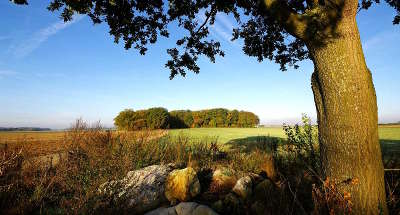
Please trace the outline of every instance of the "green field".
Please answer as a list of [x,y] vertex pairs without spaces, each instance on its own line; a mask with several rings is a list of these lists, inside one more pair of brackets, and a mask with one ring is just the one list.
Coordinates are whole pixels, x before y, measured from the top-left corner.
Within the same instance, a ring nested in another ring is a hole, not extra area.
[[[251,145],[256,145],[260,141],[259,138],[261,136],[265,136],[276,137],[285,139],[286,137],[282,127],[265,127],[263,128],[197,128],[183,129],[169,130],[169,134],[173,136],[184,135],[193,138],[199,138],[199,139],[207,137],[212,138],[217,138],[219,145],[223,148],[227,149],[231,149],[239,147],[242,148]],[[396,156],[400,155],[400,126],[379,126],[379,135],[383,154],[385,155]]]
[[[251,137],[262,136],[269,136],[273,137],[286,138],[282,127],[276,126],[278,127],[250,128],[201,128],[179,129],[175,129],[169,130],[169,135],[177,135],[181,134],[196,138],[209,137],[218,138],[218,142],[222,144],[226,143],[233,140]],[[64,136],[64,132],[59,132],[0,132],[0,143],[12,142],[37,141],[56,141],[60,139]],[[385,142],[389,142],[400,143],[400,126],[379,126],[379,132],[380,140]]]
[[380,126],[379,129],[379,136],[381,140],[390,141],[399,142],[400,140],[400,125],[399,127],[393,126]]
[[[217,137],[219,143],[223,144],[236,139],[240,139],[245,138],[259,136],[269,136],[273,137],[286,138],[282,127],[266,127],[264,128],[198,128],[182,129],[170,130],[168,134],[173,135],[183,134],[192,137],[200,138],[201,137]],[[379,135],[381,140],[387,142],[393,142],[400,143],[400,127],[387,126],[379,126]]]
[[181,134],[196,138],[209,137],[213,137],[218,138],[219,143],[223,144],[236,139],[240,139],[249,137],[260,136],[267,136],[284,138],[285,136],[282,127],[269,127],[265,128],[198,128],[182,129],[170,130],[169,133],[171,135],[179,135]]
[[[254,142],[258,136],[266,136],[282,138],[286,138],[282,127],[276,126],[278,127],[252,128],[201,128],[179,129],[173,129],[167,132],[172,136],[183,135],[193,138],[197,138],[201,139],[206,137],[213,138],[217,138],[220,145],[226,145],[239,142],[243,143],[248,142]],[[58,151],[60,147],[61,141],[65,133],[60,131],[56,131],[54,132],[0,132],[0,145],[5,144],[14,145],[12,144],[21,145],[25,145],[29,142],[33,151]],[[383,149],[393,152],[400,152],[400,126],[379,126],[379,134]]]

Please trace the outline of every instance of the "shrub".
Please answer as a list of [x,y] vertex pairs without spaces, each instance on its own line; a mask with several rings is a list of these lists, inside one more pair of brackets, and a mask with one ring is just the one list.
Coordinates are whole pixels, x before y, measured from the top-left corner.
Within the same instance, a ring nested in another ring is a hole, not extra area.
[[145,129],[164,129],[169,127],[169,115],[168,111],[164,108],[151,108],[147,110],[139,110],[135,112],[131,109],[127,109],[119,113],[117,117],[114,118],[114,123],[118,130],[124,130],[129,131]]
[[312,195],[313,187],[321,187],[322,178],[320,174],[319,151],[317,127],[312,125],[310,118],[303,114],[302,119],[302,124],[297,124],[293,126],[284,125],[283,128],[287,137],[286,143],[278,145],[274,154],[274,160],[279,173],[278,177],[281,182],[281,187],[287,197],[284,204],[293,205],[297,205],[298,211],[304,214],[308,214],[312,212],[314,208],[314,200]]
[[[152,131],[145,130],[132,132],[116,131],[105,131],[98,122],[91,126],[81,120],[77,121],[65,134],[59,143],[66,147],[57,165],[47,165],[48,160],[33,159],[27,148],[9,148],[5,147],[0,149],[0,211],[5,214],[68,214],[119,213],[120,207],[108,199],[97,195],[98,187],[106,181],[121,179],[129,171],[156,164],[175,163],[182,167],[190,166],[198,170],[199,178],[203,189],[221,190],[217,187],[212,187],[209,180],[213,169],[227,169],[238,179],[249,172],[257,173],[265,172],[268,177],[273,178],[273,187],[280,190],[273,194],[263,192],[269,199],[254,199],[262,205],[283,214],[301,214],[337,212],[346,213],[351,212],[351,194],[338,189],[341,183],[357,183],[356,178],[346,182],[337,182],[331,179],[324,179],[318,174],[318,170],[309,166],[319,160],[315,127],[311,125],[309,119],[303,116],[303,125],[286,126],[288,141],[283,143],[281,139],[269,137],[259,137],[241,140],[236,146],[244,146],[224,152],[220,149],[216,138],[195,138],[183,135],[171,136],[160,130]],[[385,172],[387,195],[389,210],[396,215],[399,210],[399,175],[397,171]],[[251,200],[240,205],[239,212],[250,208],[254,202]],[[216,200],[214,196],[200,196],[196,200],[202,201],[207,199]],[[311,159],[312,155],[311,145],[316,157]],[[228,193],[234,184],[233,180],[229,187]]]
[[130,130],[132,125],[131,124],[135,119],[135,112],[131,109],[125,109],[125,110],[120,112],[114,119],[114,125],[116,126],[118,130]]
[[297,124],[293,126],[285,125],[284,124],[283,128],[287,137],[287,144],[280,148],[284,147],[287,153],[286,158],[290,159],[289,162],[290,162],[302,165],[304,167],[301,169],[308,169],[312,170],[313,174],[320,175],[320,166],[319,150],[318,133],[317,126],[313,126],[311,123],[311,119],[304,114],[303,114],[302,119],[302,125]]
[[[192,139],[181,135],[176,137],[166,136],[166,132],[160,131],[118,132],[107,131],[98,123],[91,126],[81,120],[77,120],[75,124],[66,132],[61,142],[67,147],[63,153],[67,156],[61,156],[59,163],[54,166],[46,164],[44,160],[25,157],[23,151],[11,151],[5,148],[1,149],[0,166],[1,173],[0,178],[0,210],[6,214],[13,213],[23,214],[40,213],[61,213],[72,214],[111,213],[119,210],[118,206],[113,207],[110,200],[99,196],[97,192],[98,187],[104,182],[122,178],[129,171],[145,167],[150,165],[173,162],[183,166],[187,165],[191,159],[196,161],[199,167],[210,167],[216,155],[215,144],[216,140],[207,138],[201,139]],[[29,161],[25,168],[22,168],[22,163]]]
[[146,118],[147,128],[150,129],[164,129],[169,127],[169,115],[167,109],[163,108],[151,108],[147,110],[146,111]]
[[170,118],[169,117],[170,121],[169,122],[170,128],[188,128],[192,126],[194,122],[192,112],[189,110],[176,110],[178,111],[173,111],[169,112]]
[[144,129],[154,129],[177,128],[204,127],[253,127],[259,124],[259,118],[254,113],[234,110],[230,111],[226,109],[220,108],[196,111],[184,110],[178,110],[169,112],[164,108],[149,108],[151,109],[134,111],[130,109],[125,110],[120,112],[118,116],[114,119],[115,125],[118,130],[128,130],[128,131]]

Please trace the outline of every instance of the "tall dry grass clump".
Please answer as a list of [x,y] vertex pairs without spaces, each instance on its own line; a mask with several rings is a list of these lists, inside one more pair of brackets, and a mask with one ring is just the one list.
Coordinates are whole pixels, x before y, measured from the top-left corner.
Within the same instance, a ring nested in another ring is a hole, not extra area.
[[[197,172],[202,188],[209,186],[211,192],[229,193],[237,179],[248,173],[258,173],[263,181],[266,191],[256,192],[257,199],[252,199],[270,211],[278,211],[283,214],[351,213],[351,193],[343,192],[337,189],[340,183],[357,183],[357,179],[341,182],[322,177],[320,170],[318,142],[316,126],[312,125],[308,117],[303,117],[303,125],[285,126],[287,140],[269,137],[246,138],[231,144],[232,148],[225,151],[221,150],[216,138],[195,138],[184,135],[170,136],[163,130],[124,132],[104,129],[100,123],[89,124],[80,119],[75,122],[59,141],[57,151],[53,145],[51,150],[43,149],[39,151],[48,151],[48,154],[34,153],[30,151],[39,148],[18,144],[22,147],[1,147],[0,152],[0,214],[86,214],[119,212],[119,205],[106,197],[98,195],[98,187],[105,182],[123,178],[128,171],[139,169],[151,165],[173,163],[180,167],[192,166]],[[386,185],[389,209],[393,212],[399,212],[399,172],[386,172]],[[228,169],[232,174],[232,180],[227,187],[213,186],[210,180],[216,169],[223,172]],[[237,214],[242,214],[252,206],[253,201],[247,201],[240,204]],[[199,201],[214,199],[214,196],[202,196]]]
[[100,184],[110,180],[120,179],[129,171],[155,164],[168,163],[172,162],[184,166],[188,165],[191,160],[196,160],[199,166],[208,168],[217,156],[216,140],[210,139],[202,139],[194,140],[186,136],[181,135],[176,137],[167,136],[165,131],[118,132],[104,129],[99,122],[91,125],[79,119],[65,133],[59,144],[64,146],[60,153],[50,155],[33,157],[23,149],[11,151],[5,147],[1,149],[0,172],[0,187],[2,191],[0,195],[0,211],[13,214],[30,213],[90,213],[103,212],[108,209],[112,210],[109,200],[98,197],[97,190]]

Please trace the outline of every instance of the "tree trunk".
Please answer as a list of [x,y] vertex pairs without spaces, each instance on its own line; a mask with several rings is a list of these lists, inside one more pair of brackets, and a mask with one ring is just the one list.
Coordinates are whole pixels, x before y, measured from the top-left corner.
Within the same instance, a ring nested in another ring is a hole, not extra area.
[[[384,172],[378,135],[377,102],[371,74],[366,65],[361,45],[360,38],[355,18],[343,19],[336,26],[337,35],[330,38],[322,45],[308,45],[315,67],[312,77],[312,88],[317,110],[322,166],[322,172],[324,176],[342,183],[338,186],[342,192],[346,191],[351,194],[352,209],[353,214],[387,214],[384,181]],[[360,181],[356,184],[348,183],[351,178]]]

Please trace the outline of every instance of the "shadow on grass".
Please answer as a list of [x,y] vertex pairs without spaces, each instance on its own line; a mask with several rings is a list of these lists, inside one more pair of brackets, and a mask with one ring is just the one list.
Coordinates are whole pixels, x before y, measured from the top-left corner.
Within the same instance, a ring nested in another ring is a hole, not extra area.
[[[250,137],[234,139],[226,143],[229,148],[234,151],[239,151],[245,153],[250,153],[253,151],[258,150],[270,152],[275,150],[279,144],[285,144],[287,141],[283,138],[267,136],[250,136]],[[380,139],[382,153],[385,163],[390,160],[392,160],[396,158],[400,158],[400,140],[396,140]]]
[[389,140],[381,139],[380,142],[383,155],[384,154],[398,154],[400,157],[400,140]]
[[287,141],[286,140],[282,138],[277,137],[265,136],[250,136],[250,137],[234,139],[226,143],[226,144],[230,149],[234,151],[238,151],[246,153],[249,153],[256,150],[268,151],[269,152],[276,151],[278,145],[283,143]]
[[400,140],[392,140],[380,139],[382,154],[384,165],[386,169],[396,169],[400,168]]
[[392,140],[380,139],[379,142],[381,143],[381,147],[383,150],[387,150],[395,152],[400,153],[400,140]]

